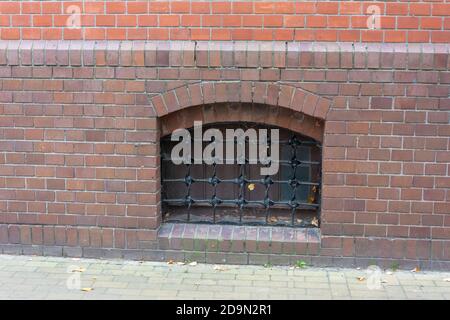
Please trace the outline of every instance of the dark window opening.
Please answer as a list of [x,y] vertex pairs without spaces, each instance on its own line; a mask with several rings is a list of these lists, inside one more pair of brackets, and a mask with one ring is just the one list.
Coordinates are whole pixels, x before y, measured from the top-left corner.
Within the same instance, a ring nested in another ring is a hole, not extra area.
[[[264,164],[250,164],[247,157],[245,164],[204,164],[174,164],[171,159],[171,150],[179,141],[171,141],[170,135],[161,138],[161,164],[162,210],[163,222],[181,222],[250,225],[266,225],[300,227],[319,227],[321,182],[321,146],[319,142],[286,129],[279,128],[279,173],[269,176],[260,176],[260,169]],[[251,123],[221,123],[202,126],[204,131],[210,128],[218,129],[225,134],[225,129],[271,129],[275,127]],[[248,154],[249,140],[246,142],[246,155]],[[211,142],[204,141],[203,148]],[[192,142],[194,135],[191,127],[191,136]]]

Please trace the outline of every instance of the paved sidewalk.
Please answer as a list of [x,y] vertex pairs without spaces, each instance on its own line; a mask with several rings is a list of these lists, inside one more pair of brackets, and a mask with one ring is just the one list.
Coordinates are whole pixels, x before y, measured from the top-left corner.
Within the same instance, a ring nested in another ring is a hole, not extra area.
[[47,257],[0,255],[0,299],[450,299],[450,272],[435,272],[389,271],[319,268],[306,267],[302,268],[223,265],[189,264],[108,260],[80,259]]

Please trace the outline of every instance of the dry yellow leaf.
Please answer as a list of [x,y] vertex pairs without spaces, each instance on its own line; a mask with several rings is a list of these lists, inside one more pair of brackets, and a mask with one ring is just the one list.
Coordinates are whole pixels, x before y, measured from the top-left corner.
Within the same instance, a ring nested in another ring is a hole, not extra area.
[[82,288],[81,291],[88,292],[92,291],[95,289],[88,287],[84,288]]
[[357,280],[360,281],[364,281],[366,278],[362,276],[358,277],[357,276]]
[[226,268],[222,266],[216,265],[215,267],[214,265],[214,270],[219,271],[225,271],[229,269],[226,269]]
[[269,220],[269,222],[274,223],[278,222],[278,219],[275,217],[270,217]]
[[255,184],[252,183],[248,185],[248,190],[253,191],[255,188]]
[[420,272],[420,267],[415,267],[415,268],[410,271],[412,272]]
[[166,263],[169,265],[171,265],[175,263],[174,260],[170,260]]
[[72,272],[81,272],[79,273],[86,271],[86,269],[82,267],[80,267],[73,269]]
[[319,226],[319,220],[315,217],[314,217],[311,222],[311,224],[317,227]]

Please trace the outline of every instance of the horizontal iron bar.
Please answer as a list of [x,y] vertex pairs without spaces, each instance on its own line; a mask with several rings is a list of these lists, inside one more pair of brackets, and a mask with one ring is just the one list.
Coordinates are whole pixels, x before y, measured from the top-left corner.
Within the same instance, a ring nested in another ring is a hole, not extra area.
[[[179,204],[180,206],[185,205],[188,203],[186,199],[172,198],[161,199],[163,202],[173,204]],[[289,201],[272,201],[272,205],[269,206],[272,208],[278,208],[275,206],[286,206],[292,208]],[[313,207],[311,208],[318,208],[319,204],[303,202],[294,202],[298,205],[297,209],[303,209],[299,206]],[[240,200],[221,199],[217,199],[221,201],[221,204],[217,204],[217,206],[228,203],[229,204],[234,204],[238,205]],[[212,200],[208,199],[193,199],[192,197],[193,204],[201,204],[203,203],[211,205]],[[247,200],[243,199],[245,200],[244,208],[248,204],[253,204],[260,205],[265,207],[264,201],[251,200]]]
[[[319,165],[322,163],[319,161],[297,161],[300,162],[296,165],[299,167],[303,166],[308,167],[312,165]],[[292,166],[292,160],[274,160],[271,162],[277,163],[288,166]],[[234,166],[235,165],[239,163],[235,163],[236,159],[227,159],[226,158],[222,159],[222,163],[215,163],[219,165],[222,164],[226,164],[227,161],[233,161]],[[170,157],[166,157],[164,154],[161,158],[162,161],[174,161]],[[195,165],[194,160],[195,159],[191,159],[191,163],[186,165]],[[245,160],[246,164],[250,164],[250,160],[246,157]],[[180,160],[184,160],[181,157]],[[258,162],[256,158],[255,160],[257,162]]]
[[[295,181],[300,185],[305,185],[318,186],[321,184],[319,183],[304,181]],[[186,179],[164,179],[164,182],[170,182],[172,183],[177,182],[182,183],[186,183]],[[236,179],[219,179],[221,184],[222,183],[230,183],[239,184],[241,183],[234,180]],[[258,183],[262,185],[265,185],[263,181],[255,179],[246,179],[246,184],[253,183]],[[193,178],[193,183],[206,183],[210,184],[209,179],[199,179]],[[272,180],[273,183],[282,184],[286,184],[290,185],[290,181],[288,180]]]

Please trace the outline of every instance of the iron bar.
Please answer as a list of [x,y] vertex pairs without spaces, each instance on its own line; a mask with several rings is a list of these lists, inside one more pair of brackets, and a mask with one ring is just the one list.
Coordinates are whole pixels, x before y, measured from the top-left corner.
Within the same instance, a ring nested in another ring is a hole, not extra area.
[[[182,219],[175,217],[167,220],[174,222],[208,223],[259,225],[273,225],[297,227],[318,227],[310,221],[296,218],[301,210],[306,210],[313,213],[317,219],[320,213],[321,162],[310,158],[314,148],[319,154],[322,146],[317,142],[291,133],[290,139],[281,139],[278,144],[290,151],[277,161],[280,166],[280,171],[288,173],[283,178],[282,174],[255,179],[250,173],[250,165],[259,168],[246,157],[244,163],[233,164],[237,169],[235,178],[225,177],[225,170],[223,164],[214,162],[210,167],[213,171],[207,176],[207,166],[203,164],[186,164],[185,177],[167,177],[171,160],[167,149],[173,141],[167,138],[161,138],[162,192],[163,214],[167,212],[167,208],[187,207],[186,217]],[[238,217],[234,220],[218,220],[218,210],[224,208],[236,208]],[[192,218],[196,209],[212,207],[212,219],[206,219]],[[246,218],[246,210],[255,210],[263,210],[262,215],[263,221],[254,221]],[[285,210],[290,217],[289,221],[278,221],[274,210]],[[227,198],[219,188],[219,186],[226,189],[237,188],[233,199]],[[185,196],[168,196],[173,189]],[[259,198],[251,193],[256,187],[260,188]],[[198,192],[194,194],[194,186],[203,186],[199,196]],[[201,174],[193,171],[194,166],[202,166]],[[300,169],[310,173],[305,176],[301,177]],[[299,158],[299,151],[305,153]],[[314,180],[312,172],[317,172]],[[301,193],[302,191],[307,193],[306,197]],[[320,155],[314,159],[321,159]],[[209,197],[206,190],[210,190]],[[247,138],[246,142],[251,142]]]

